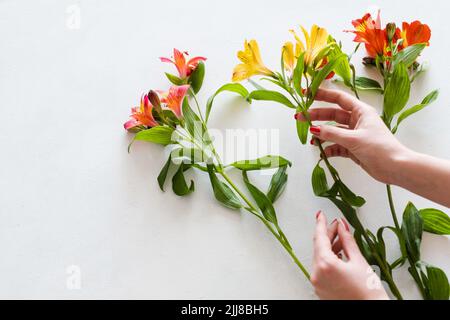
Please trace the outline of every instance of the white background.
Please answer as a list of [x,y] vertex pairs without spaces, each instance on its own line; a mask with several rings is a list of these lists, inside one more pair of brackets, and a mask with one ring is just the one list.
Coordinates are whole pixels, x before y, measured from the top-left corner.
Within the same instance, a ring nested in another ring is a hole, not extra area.
[[[220,298],[315,299],[312,289],[283,250],[262,224],[244,212],[236,213],[220,206],[213,198],[208,178],[203,173],[195,172],[196,192],[185,199],[175,196],[167,183],[165,194],[158,189],[156,177],[165,161],[163,147],[137,142],[129,155],[126,150],[131,137],[122,128],[131,107],[136,105],[141,93],[151,88],[168,88],[162,71],[174,71],[171,66],[159,63],[158,56],[170,56],[173,46],[208,58],[205,84],[199,99],[203,102],[221,85],[230,80],[232,68],[237,63],[236,54],[245,39],[255,38],[259,41],[265,63],[272,68],[278,68],[280,48],[284,41],[291,39],[288,29],[317,23],[327,28],[349,51],[353,49],[352,35],[341,32],[351,27],[351,20],[360,17],[373,5],[381,7],[384,22],[420,19],[430,25],[433,31],[430,47],[426,49],[421,59],[429,62],[429,71],[415,83],[410,102],[417,103],[433,88],[441,88],[439,100],[423,112],[405,121],[398,134],[400,140],[412,149],[450,159],[449,119],[450,115],[448,2],[444,1],[259,1],[55,1],[17,1],[1,0],[0,5],[0,147],[0,298]],[[310,174],[318,155],[313,147],[300,145],[296,136],[292,111],[271,103],[257,102],[250,106],[226,94],[217,99],[210,123],[212,128],[280,129],[280,154],[293,161],[287,188],[276,206],[280,221],[301,260],[311,268],[312,238],[315,212],[321,208],[331,220],[340,214],[328,201],[314,197],[310,185]],[[373,230],[391,223],[384,186],[374,181],[349,160],[332,160],[346,182],[366,198],[368,203],[359,211],[362,221]],[[425,234],[423,244],[423,259],[440,267],[450,274],[450,243],[448,238]],[[394,187],[397,209],[400,213],[409,199],[420,209],[438,205]],[[404,267],[394,274],[406,298],[419,298],[412,280]],[[67,267],[77,265],[81,271],[81,290],[67,289]],[[80,29],[68,29],[66,9],[71,5],[80,6]],[[380,98],[373,94],[363,94],[363,99],[380,106]],[[392,258],[398,254],[395,238],[388,241]],[[252,176],[262,188],[268,179]],[[360,50],[354,61],[362,73]]]

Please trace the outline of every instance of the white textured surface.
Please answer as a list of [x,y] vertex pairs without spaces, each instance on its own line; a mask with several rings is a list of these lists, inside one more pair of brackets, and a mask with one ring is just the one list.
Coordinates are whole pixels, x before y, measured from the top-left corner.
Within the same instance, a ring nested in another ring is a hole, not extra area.
[[[414,84],[411,103],[419,102],[434,87],[441,88],[441,96],[434,106],[405,122],[398,135],[402,142],[415,150],[450,159],[448,59],[449,46],[448,1],[432,1],[426,8],[421,1],[221,1],[23,1],[1,0],[0,5],[0,145],[2,150],[0,173],[0,298],[271,298],[314,299],[312,289],[279,245],[258,221],[244,213],[231,212],[217,204],[212,197],[208,177],[195,172],[196,192],[188,198],[178,198],[170,191],[161,193],[155,180],[165,160],[161,147],[137,142],[131,155],[125,151],[130,138],[121,127],[142,91],[152,88],[164,88],[167,84],[162,75],[170,66],[159,63],[157,57],[170,54],[173,46],[208,57],[206,82],[200,99],[204,101],[218,86],[227,81],[236,62],[235,54],[245,38],[258,38],[266,64],[277,68],[281,43],[291,38],[287,30],[301,23],[307,26],[316,23],[323,25],[350,50],[352,36],[341,31],[350,27],[351,19],[359,17],[373,4],[381,7],[385,21],[419,19],[430,24],[433,32],[431,45],[422,58],[430,62],[429,71]],[[298,145],[291,112],[279,106],[256,102],[251,108],[229,97],[218,98],[210,124],[216,128],[280,128],[280,153],[293,161],[287,190],[277,204],[279,218],[299,257],[310,268],[314,213],[322,208],[330,219],[339,214],[329,202],[313,197],[310,185],[310,173],[317,157],[316,149]],[[359,213],[363,221],[372,229],[391,223],[383,185],[375,182],[348,160],[333,160],[344,180],[369,201]],[[448,238],[426,235],[423,244],[423,258],[450,273],[450,243]],[[394,187],[398,211],[411,199],[419,207],[434,206],[428,201]],[[66,8],[74,3],[82,9],[80,30],[69,30],[66,26]],[[406,269],[396,273],[402,293],[409,298],[419,297]],[[66,268],[74,264],[81,268],[82,286],[81,290],[68,290]],[[363,95],[364,100],[379,104],[380,99],[372,95]],[[395,255],[395,240],[389,241]]]

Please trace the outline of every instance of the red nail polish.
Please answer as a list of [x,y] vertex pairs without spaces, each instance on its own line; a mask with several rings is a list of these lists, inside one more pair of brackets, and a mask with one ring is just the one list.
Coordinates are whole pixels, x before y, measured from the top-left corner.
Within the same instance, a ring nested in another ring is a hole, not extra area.
[[320,133],[320,127],[315,126],[311,126],[310,128],[310,132],[315,135],[319,135]]
[[342,219],[340,219],[344,226],[347,231],[350,231],[350,228],[346,220],[341,218]]
[[299,114],[297,113],[295,114],[294,115],[294,119],[297,120],[298,120],[299,116]]
[[315,145],[315,140],[313,137],[310,141],[311,146],[312,145]]
[[321,213],[321,210],[319,210],[316,214],[316,219],[318,219]]

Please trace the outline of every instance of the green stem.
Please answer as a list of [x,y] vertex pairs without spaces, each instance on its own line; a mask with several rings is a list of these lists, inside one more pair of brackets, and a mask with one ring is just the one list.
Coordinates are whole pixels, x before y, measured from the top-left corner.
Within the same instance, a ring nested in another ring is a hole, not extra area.
[[310,280],[310,274],[296,256],[293,251],[288,242],[285,242],[282,237],[278,234],[265,218],[258,214],[258,209],[254,205],[242,192],[234,183],[223,170],[219,170],[218,172],[239,195],[246,203],[249,207],[245,209],[260,219],[269,230],[285,249],[291,257],[295,263],[300,269],[308,280]]
[[196,97],[196,95],[192,89],[191,86],[189,89],[192,97],[193,97],[194,100],[197,108],[197,110],[199,114],[199,116],[202,122],[202,123],[206,124],[205,123],[199,104],[198,101]]
[[[370,247],[373,254],[380,268],[383,273],[386,280],[387,281],[392,292],[399,300],[403,300],[403,298],[390,273],[385,261],[379,256],[377,252],[375,247],[373,246],[372,242],[364,230],[363,230],[362,234],[364,237],[367,243]],[[339,177],[335,172],[334,168],[329,161],[326,155],[321,142],[319,138],[315,138],[317,146],[320,148],[321,157],[324,161],[334,181],[336,182],[341,181]],[[307,120],[310,126],[312,125],[312,122],[310,121],[308,113],[302,109],[302,113]]]
[[394,222],[395,228],[399,231],[400,231],[400,227],[396,213],[392,195],[391,185],[387,184],[386,186],[389,204],[390,209],[392,217]]

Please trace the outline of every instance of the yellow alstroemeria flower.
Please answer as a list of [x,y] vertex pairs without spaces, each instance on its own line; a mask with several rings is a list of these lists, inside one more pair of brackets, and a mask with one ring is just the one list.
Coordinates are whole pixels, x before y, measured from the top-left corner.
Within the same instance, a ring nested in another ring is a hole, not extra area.
[[327,46],[328,34],[326,29],[313,25],[309,35],[307,31],[302,25],[301,29],[305,39],[305,42],[303,42],[293,29],[289,31],[294,35],[296,40],[299,51],[298,56],[296,52],[297,57],[303,52],[305,52],[304,61],[306,66],[317,67],[312,65],[313,64],[318,54]]
[[296,62],[299,56],[304,49],[302,43],[300,46],[297,42],[295,46],[295,52],[294,49],[294,44],[291,42],[286,42],[282,49],[282,52],[284,64],[285,69],[291,71],[295,68],[296,64]]
[[243,51],[239,51],[237,55],[239,60],[243,63],[237,65],[233,70],[232,81],[237,82],[247,79],[255,75],[261,75],[272,76],[274,73],[263,64],[260,54],[258,43],[254,40],[250,40],[249,42],[245,41]]

